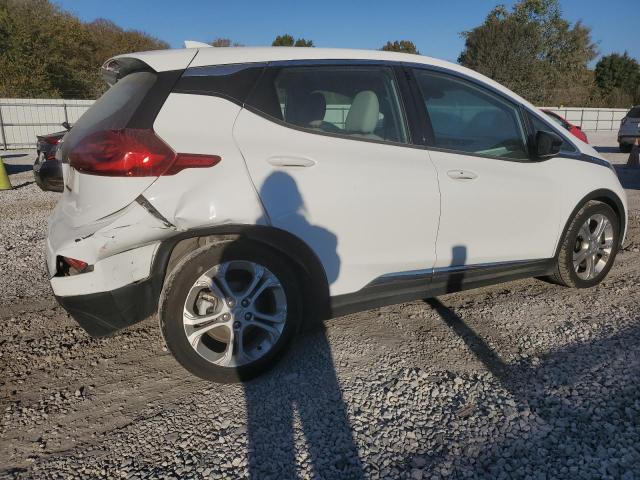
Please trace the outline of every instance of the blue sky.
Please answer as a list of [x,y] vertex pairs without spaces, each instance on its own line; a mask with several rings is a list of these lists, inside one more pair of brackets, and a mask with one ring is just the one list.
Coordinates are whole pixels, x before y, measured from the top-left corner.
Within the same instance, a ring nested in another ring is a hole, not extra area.
[[[503,3],[510,7],[515,1],[477,0],[406,0],[402,2],[350,0],[296,1],[282,0],[277,2],[228,0],[223,2],[208,0],[58,0],[57,3],[86,21],[101,17],[108,18],[124,28],[142,30],[166,41],[173,47],[182,47],[185,39],[207,41],[220,37],[226,37],[249,46],[269,46],[276,35],[284,33],[313,40],[317,47],[380,48],[387,40],[404,39],[412,40],[423,54],[455,62],[464,45],[459,33],[478,25],[496,4]],[[560,0],[564,17],[573,22],[580,20],[592,28],[592,38],[597,44],[601,54],[626,51],[640,61],[640,40],[636,34],[640,23],[640,3],[636,0]]]

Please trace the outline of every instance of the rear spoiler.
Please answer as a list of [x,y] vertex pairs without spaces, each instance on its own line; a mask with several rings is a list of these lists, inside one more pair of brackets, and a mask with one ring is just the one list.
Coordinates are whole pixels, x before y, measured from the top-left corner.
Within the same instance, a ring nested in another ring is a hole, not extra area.
[[198,52],[199,48],[179,49],[159,50],[124,54],[111,58],[104,63],[101,68],[101,74],[103,78],[109,86],[114,85],[117,81],[131,73],[141,71],[157,72],[181,70],[186,69]]
[[125,57],[121,58],[113,58],[106,61],[101,68],[101,74],[104,81],[111,87],[120,79],[131,73],[141,71],[148,71],[153,72],[154,70],[144,62],[138,59],[129,57]]

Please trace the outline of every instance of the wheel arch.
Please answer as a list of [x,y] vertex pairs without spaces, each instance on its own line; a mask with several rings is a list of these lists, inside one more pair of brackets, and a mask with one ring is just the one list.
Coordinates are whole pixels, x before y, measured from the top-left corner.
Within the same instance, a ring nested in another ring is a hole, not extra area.
[[152,274],[154,289],[159,297],[166,278],[176,264],[188,253],[207,244],[225,243],[241,238],[259,243],[269,248],[290,261],[295,274],[302,286],[305,325],[331,318],[329,286],[324,268],[314,251],[300,238],[286,231],[270,226],[248,225],[225,225],[191,230],[181,233],[162,242],[154,258],[152,266]]
[[620,229],[620,246],[622,245],[623,239],[623,234],[626,228],[626,215],[624,205],[619,196],[614,192],[608,189],[598,189],[586,195],[579,201],[566,220],[565,224],[560,236],[558,238],[556,244],[554,257],[557,258],[562,241],[573,219],[581,208],[589,201],[599,201],[606,204],[612,208],[618,217]]

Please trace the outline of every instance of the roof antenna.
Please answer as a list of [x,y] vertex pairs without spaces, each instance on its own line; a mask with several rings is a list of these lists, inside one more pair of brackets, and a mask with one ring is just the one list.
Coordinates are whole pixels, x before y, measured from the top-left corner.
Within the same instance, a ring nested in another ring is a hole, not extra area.
[[185,48],[202,48],[211,47],[211,45],[206,43],[197,41],[189,40],[185,40],[184,43]]

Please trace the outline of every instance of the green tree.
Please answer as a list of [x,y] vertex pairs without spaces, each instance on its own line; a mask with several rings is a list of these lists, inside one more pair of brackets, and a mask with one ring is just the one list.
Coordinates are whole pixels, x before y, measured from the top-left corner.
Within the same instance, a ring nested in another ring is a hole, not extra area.
[[280,35],[276,36],[276,37],[272,43],[272,46],[293,46],[294,44],[294,37],[288,34],[283,34],[285,35]]
[[294,39],[294,37],[289,34],[277,35],[272,44],[272,46],[285,46],[306,47],[313,47],[313,41],[302,38]]
[[634,59],[629,56],[626,51],[622,54],[614,53],[602,57],[595,66],[595,81],[603,96],[607,101],[610,106],[626,107],[633,103],[640,103],[640,64]]
[[400,52],[403,53],[418,54],[420,53],[415,45],[412,41],[407,40],[403,40],[397,41],[388,41],[382,48],[381,50],[386,51]]
[[[98,19],[90,23],[84,25],[88,35],[92,40],[94,44],[92,55],[91,64],[99,67],[108,59],[119,54],[170,48],[168,44],[143,32],[134,30],[124,30],[113,22],[106,19]],[[92,96],[98,96],[105,91],[107,87],[101,78],[99,69],[94,67],[90,70],[89,75],[91,78],[93,89]]]
[[541,105],[561,104],[568,105],[594,102],[595,88],[592,74],[587,64],[597,56],[596,48],[590,37],[590,29],[578,22],[573,25],[563,18],[557,0],[521,0],[509,11],[503,6],[496,7],[488,15],[482,25],[461,34],[465,40],[465,47],[458,60],[461,64],[488,76],[510,88],[533,103]]
[[243,44],[236,42],[232,42],[232,40],[228,38],[217,38],[210,42],[210,45],[214,47],[222,47],[239,46],[243,46]]
[[106,87],[100,76],[99,69],[103,62],[113,55],[135,51],[168,48],[167,44],[140,32],[123,30],[108,20],[100,20],[87,24],[47,0],[0,0],[0,97],[41,97],[94,98],[102,93]]
[[294,44],[295,47],[313,47],[313,41],[311,40],[307,40],[303,38],[300,38],[296,40]]

